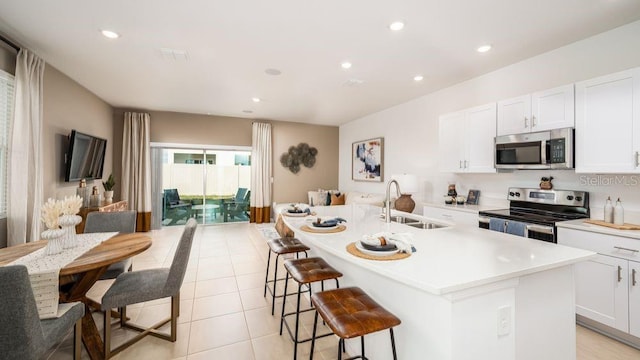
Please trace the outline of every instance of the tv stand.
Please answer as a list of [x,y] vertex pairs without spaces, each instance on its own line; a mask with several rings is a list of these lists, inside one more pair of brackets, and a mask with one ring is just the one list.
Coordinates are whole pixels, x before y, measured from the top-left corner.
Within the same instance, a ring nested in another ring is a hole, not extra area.
[[76,233],[80,234],[84,232],[84,228],[86,219],[88,213],[95,211],[105,212],[124,211],[128,210],[128,203],[125,199],[121,201],[107,203],[102,201],[99,206],[95,207],[82,207],[78,214],[82,217],[82,221],[76,226]]

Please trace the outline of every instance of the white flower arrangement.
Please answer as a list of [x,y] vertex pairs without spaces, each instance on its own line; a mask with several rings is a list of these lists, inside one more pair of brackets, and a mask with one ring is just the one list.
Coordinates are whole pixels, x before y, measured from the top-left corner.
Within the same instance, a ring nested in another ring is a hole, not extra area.
[[46,203],[42,205],[41,212],[41,219],[45,225],[49,229],[59,229],[59,225],[58,221],[63,212],[62,202],[49,198]]
[[59,218],[63,215],[73,215],[77,214],[82,206],[83,201],[82,198],[76,195],[76,196],[65,197],[64,200],[55,200],[50,197],[41,209],[41,219],[48,229],[60,229]]
[[62,204],[62,211],[64,215],[73,215],[77,214],[82,206],[83,202],[82,198],[76,195],[74,196],[65,197],[63,201],[61,202]]

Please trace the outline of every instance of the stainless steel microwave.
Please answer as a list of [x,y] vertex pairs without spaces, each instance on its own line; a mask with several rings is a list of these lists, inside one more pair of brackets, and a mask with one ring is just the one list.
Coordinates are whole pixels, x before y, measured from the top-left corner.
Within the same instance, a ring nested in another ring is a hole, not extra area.
[[501,136],[495,137],[495,169],[574,169],[574,128],[564,128],[546,131]]

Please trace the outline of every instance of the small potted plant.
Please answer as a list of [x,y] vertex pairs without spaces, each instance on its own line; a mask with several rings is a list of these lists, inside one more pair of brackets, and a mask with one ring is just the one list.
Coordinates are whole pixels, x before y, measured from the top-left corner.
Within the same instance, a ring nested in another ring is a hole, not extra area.
[[107,203],[111,203],[113,200],[113,188],[115,185],[115,181],[112,174],[110,174],[106,182],[102,182],[103,186],[105,190],[104,196],[106,204]]

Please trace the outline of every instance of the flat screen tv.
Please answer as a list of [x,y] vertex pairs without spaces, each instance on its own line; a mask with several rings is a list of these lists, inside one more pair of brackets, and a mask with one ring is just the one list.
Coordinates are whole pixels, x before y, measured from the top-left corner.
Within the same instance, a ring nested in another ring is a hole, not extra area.
[[72,130],[69,140],[69,144],[66,156],[65,177],[65,182],[77,181],[84,179],[90,180],[102,178],[106,147],[107,140]]

